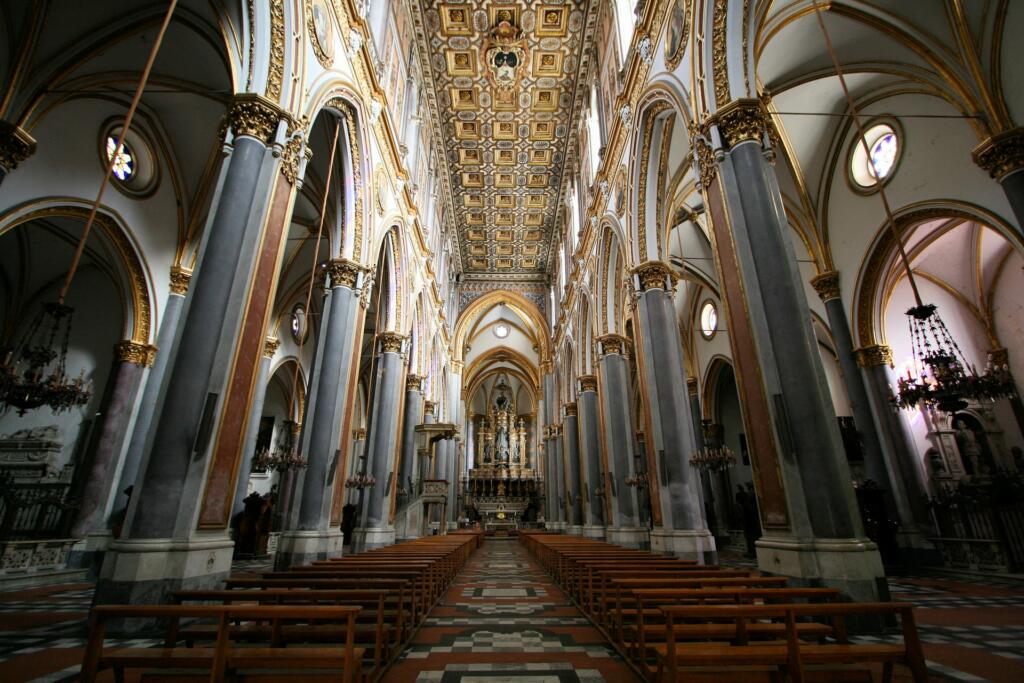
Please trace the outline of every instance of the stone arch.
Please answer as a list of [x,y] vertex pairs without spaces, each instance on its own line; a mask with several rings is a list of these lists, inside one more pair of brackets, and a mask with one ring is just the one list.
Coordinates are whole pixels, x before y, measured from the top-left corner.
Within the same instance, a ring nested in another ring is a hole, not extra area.
[[468,335],[474,321],[492,307],[503,304],[515,312],[523,321],[531,324],[538,343],[538,352],[541,359],[550,358],[550,345],[545,318],[535,304],[520,294],[509,290],[494,290],[483,295],[472,301],[460,314],[452,335],[451,354],[453,362],[460,363],[464,361],[464,350]]

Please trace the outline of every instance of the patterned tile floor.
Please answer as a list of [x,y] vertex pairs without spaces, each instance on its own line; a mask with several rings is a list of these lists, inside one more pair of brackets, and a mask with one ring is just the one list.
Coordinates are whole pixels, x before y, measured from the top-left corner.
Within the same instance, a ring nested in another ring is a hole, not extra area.
[[[490,539],[473,558],[426,620],[408,648],[384,678],[384,683],[599,683],[631,683],[638,680],[599,633],[531,559],[516,540]],[[1024,588],[1012,579],[913,575],[890,579],[890,589],[894,599],[913,602],[929,668],[935,681],[986,681],[1013,683],[1024,681]],[[92,598],[91,583],[60,585],[0,594],[0,682],[75,680],[85,644],[85,617]],[[269,560],[259,559],[235,563],[236,574],[269,568]],[[125,639],[124,644],[149,644],[157,641]],[[722,564],[732,564],[732,558],[723,552]]]

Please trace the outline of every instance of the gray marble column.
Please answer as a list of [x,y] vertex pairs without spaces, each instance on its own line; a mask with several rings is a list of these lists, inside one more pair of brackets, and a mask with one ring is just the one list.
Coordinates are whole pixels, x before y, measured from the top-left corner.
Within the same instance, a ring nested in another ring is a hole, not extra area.
[[244,511],[244,501],[247,495],[252,466],[263,410],[272,359],[280,343],[278,339],[269,337],[265,340],[264,353],[260,363],[256,384],[253,390],[251,412],[240,456],[239,470],[232,508],[232,519],[238,514]]
[[627,485],[625,480],[632,475],[635,446],[634,431],[630,406],[630,393],[627,360],[625,355],[629,341],[618,335],[606,335],[599,338],[600,354],[598,362],[599,392],[605,432],[604,439],[607,451],[608,484],[605,488],[610,501],[611,517],[606,527],[606,539],[610,542],[632,547],[646,546],[649,542],[648,530],[641,525],[638,500],[635,489]]
[[[794,581],[834,585],[855,599],[879,599],[885,575],[877,547],[864,536],[837,422],[818,349],[779,185],[763,141],[768,140],[769,120],[758,100],[741,100],[722,108],[713,120],[712,139],[723,143],[721,152],[710,158],[698,149],[713,230],[718,262],[730,264],[730,271],[722,274],[730,332],[741,395],[745,397],[745,429],[759,439],[754,448],[758,504],[770,504],[771,516],[762,511],[764,534],[757,544],[758,565],[768,571],[789,575]],[[770,415],[768,423],[760,423],[764,414]]]
[[577,411],[577,404],[569,403],[564,405],[563,432],[563,450],[565,454],[566,478],[565,490],[569,500],[568,533],[575,535],[581,535],[584,521],[583,510],[582,477],[579,447],[579,429]]
[[460,438],[456,437],[450,440],[446,473],[449,484],[448,489],[448,502],[446,507],[448,528],[452,529],[457,528],[458,512],[458,497],[460,452],[462,443]]
[[579,377],[578,412],[579,446],[581,461],[584,467],[584,476],[580,484],[584,491],[584,520],[583,535],[592,538],[603,539],[605,521],[604,498],[594,494],[605,486],[602,464],[600,438],[600,424],[598,410],[597,379],[593,374]]
[[80,489],[78,515],[71,529],[71,537],[80,539],[69,554],[68,567],[88,568],[93,576],[99,569],[99,563],[111,539],[108,521],[113,504],[117,496],[116,485],[128,439],[130,426],[147,368],[152,364],[156,348],[131,341],[121,341],[114,349],[115,360],[112,365],[98,414],[97,438],[90,458],[83,466],[84,486]]
[[696,449],[694,416],[691,411],[683,359],[683,349],[673,302],[674,272],[668,265],[660,262],[645,262],[633,271],[637,286],[636,333],[639,367],[642,374],[642,393],[650,423],[651,434],[645,434],[649,461],[656,464],[650,473],[652,490],[657,485],[660,501],[661,524],[651,531],[651,549],[695,560],[714,562],[717,555],[714,540],[708,529],[704,514],[699,472],[688,464]]
[[140,469],[120,540],[111,545],[97,584],[96,602],[159,602],[167,590],[218,585],[229,572],[233,545],[224,528],[215,533],[200,533],[198,524],[210,464],[236,349],[252,286],[250,278],[257,260],[271,201],[287,203],[288,196],[275,196],[274,189],[280,185],[280,146],[270,146],[283,122],[281,111],[272,103],[254,94],[237,95],[228,113],[230,143],[225,143],[225,159],[199,249],[199,257],[173,344],[160,352],[170,355],[147,434]]
[[567,524],[567,514],[566,467],[563,438],[562,440],[563,426],[560,422],[552,426],[552,454],[554,478],[553,488],[557,503],[556,510],[556,521],[559,531],[566,532]]
[[921,546],[923,540],[917,528],[910,506],[904,481],[896,460],[896,454],[883,445],[894,441],[894,435],[888,434],[883,440],[881,433],[889,429],[890,424],[883,415],[879,421],[873,413],[862,373],[856,359],[850,328],[841,296],[838,272],[826,272],[814,278],[811,282],[825,306],[848,399],[850,403],[855,425],[860,436],[866,477],[880,485],[886,491],[887,507],[900,523],[900,540],[912,541],[910,548]]
[[324,302],[309,394],[307,414],[302,436],[301,451],[308,464],[301,476],[303,480],[295,528],[282,533],[276,564],[283,567],[325,559],[342,554],[343,537],[339,527],[331,527],[330,522],[334,492],[337,488],[337,469],[342,461],[342,426],[348,408],[347,401],[350,394],[348,382],[360,335],[355,323],[360,309],[360,291],[356,288],[362,268],[353,262],[339,258],[329,264],[330,289]]
[[373,398],[368,425],[367,452],[368,471],[376,480],[376,485],[368,490],[364,498],[361,526],[357,531],[360,550],[395,543],[395,530],[389,520],[390,510],[390,498],[395,487],[394,468],[398,448],[400,405],[405,386],[405,369],[403,354],[406,338],[396,333],[385,332],[377,335],[378,350],[375,369]]
[[170,352],[177,334],[181,313],[193,271],[175,266],[170,270],[170,289],[159,324],[154,362],[149,371],[140,402],[116,493],[117,497],[114,506],[115,512],[126,510],[130,498],[123,492],[130,487],[135,487],[146,443],[146,437],[150,430],[161,388],[171,356]]
[[1024,127],[1018,127],[997,134],[986,140],[973,150],[973,157],[976,164],[988,172],[990,176],[1001,185],[1018,223],[1014,226],[1017,232],[1017,242],[1024,245]]
[[413,481],[418,476],[416,470],[416,438],[415,427],[423,422],[423,401],[422,386],[423,378],[414,374],[408,374],[406,382],[405,409],[404,413],[401,458],[399,470],[399,487],[411,492],[405,498],[406,503],[412,499],[414,490]]

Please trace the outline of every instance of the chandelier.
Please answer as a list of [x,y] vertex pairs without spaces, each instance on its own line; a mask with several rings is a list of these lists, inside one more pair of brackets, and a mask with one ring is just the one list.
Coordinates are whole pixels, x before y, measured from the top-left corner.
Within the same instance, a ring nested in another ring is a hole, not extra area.
[[285,420],[283,424],[284,428],[279,445],[274,450],[264,449],[258,452],[254,458],[253,465],[254,469],[263,470],[274,470],[282,473],[294,469],[305,469],[308,465],[308,460],[301,455],[295,447],[295,441],[294,436],[298,429],[298,423],[292,420]]
[[913,361],[913,372],[908,367],[906,377],[899,377],[897,394],[890,399],[897,406],[908,409],[920,406],[933,407],[948,413],[954,413],[967,407],[967,399],[992,401],[1013,395],[1017,390],[1006,363],[995,363],[991,353],[984,371],[980,376],[973,364],[969,364],[959,346],[940,317],[934,304],[918,304],[907,311],[912,345]]
[[[73,311],[72,307],[59,303],[46,303],[33,320],[20,349],[7,352],[0,367],[0,414],[14,407],[20,416],[33,409],[47,405],[57,414],[86,404],[92,395],[91,388],[82,371],[77,378],[70,380],[66,372],[66,362]],[[59,350],[56,344],[59,337]]]
[[376,485],[376,480],[372,475],[368,475],[364,473],[361,473],[348,478],[345,483],[345,488],[350,489],[362,490],[365,488],[371,488]]
[[694,453],[691,457],[689,462],[691,466],[700,470],[715,473],[723,472],[732,467],[736,464],[736,458],[734,454],[728,446],[723,445],[715,447],[706,446]]

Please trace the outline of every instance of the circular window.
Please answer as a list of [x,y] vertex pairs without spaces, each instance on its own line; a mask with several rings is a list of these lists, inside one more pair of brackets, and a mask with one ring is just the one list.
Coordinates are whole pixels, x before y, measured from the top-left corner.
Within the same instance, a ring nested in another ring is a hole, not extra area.
[[290,324],[290,329],[293,339],[298,345],[302,345],[305,341],[308,331],[308,323],[305,309],[300,303],[293,308]]
[[110,121],[103,127],[99,142],[100,152],[100,161],[105,173],[112,159],[114,161],[111,173],[111,183],[123,192],[135,196],[148,196],[157,186],[158,174],[152,147],[134,128],[125,135],[121,121]]
[[879,123],[868,127],[864,137],[865,145],[858,140],[854,143],[850,156],[850,175],[856,187],[862,190],[870,190],[876,188],[880,180],[885,181],[893,175],[901,152],[900,136],[890,123]]
[[503,323],[498,323],[494,328],[494,333],[496,337],[503,339],[509,336],[510,330],[509,326]]
[[711,301],[706,301],[701,309],[700,316],[701,334],[707,339],[711,339],[717,330],[718,316],[717,309]]

